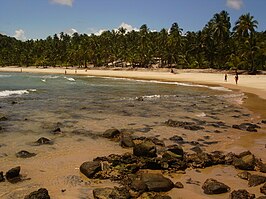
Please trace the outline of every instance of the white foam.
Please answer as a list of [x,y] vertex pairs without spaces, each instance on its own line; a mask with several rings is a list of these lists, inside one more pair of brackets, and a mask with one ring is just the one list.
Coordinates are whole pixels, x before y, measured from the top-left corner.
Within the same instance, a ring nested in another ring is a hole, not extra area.
[[0,79],[1,78],[11,77],[11,75],[0,75]]
[[2,98],[4,97],[15,96],[19,95],[18,96],[20,95],[27,94],[30,92],[35,92],[38,90],[34,89],[29,89],[27,90],[8,90],[0,91],[0,97]]
[[70,77],[63,77],[69,81],[75,82],[75,79]]

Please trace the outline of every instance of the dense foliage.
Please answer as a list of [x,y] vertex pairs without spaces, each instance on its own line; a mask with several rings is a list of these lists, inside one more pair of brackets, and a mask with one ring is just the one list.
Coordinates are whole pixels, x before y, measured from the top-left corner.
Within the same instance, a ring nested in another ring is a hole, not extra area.
[[74,66],[87,67],[88,65],[99,66],[120,66],[149,67],[153,65],[160,67],[193,68],[213,68],[224,69],[235,68],[248,70],[253,72],[259,69],[265,69],[266,65],[266,32],[256,32],[258,23],[249,13],[241,16],[232,28],[229,15],[226,11],[222,12],[215,14],[202,30],[195,32],[188,32],[184,34],[177,23],[173,23],[169,30],[163,29],[159,32],[150,31],[146,24],[142,25],[138,31],[127,32],[123,27],[118,30],[106,31],[99,35],[91,35],[74,33],[71,37],[63,32],[59,35],[50,36],[45,39],[22,41],[6,36],[0,34],[0,65],[5,66],[11,65],[28,66]]

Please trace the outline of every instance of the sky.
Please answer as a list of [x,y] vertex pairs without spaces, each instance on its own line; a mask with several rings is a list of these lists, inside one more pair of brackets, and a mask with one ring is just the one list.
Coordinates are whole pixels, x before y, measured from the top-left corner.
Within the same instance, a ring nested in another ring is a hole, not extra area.
[[72,35],[75,31],[81,34],[99,34],[105,30],[112,30],[121,27],[127,28],[130,31],[134,29],[138,30],[141,25],[146,24],[150,30],[159,31],[163,28],[169,29],[174,22],[177,22],[180,28],[182,28],[184,33],[188,31],[198,31],[202,29],[213,16],[215,13],[219,13],[223,10],[227,11],[230,15],[232,27],[233,27],[238,18],[243,14],[250,13],[259,23],[257,31],[266,31],[266,0],[0,0],[0,33],[22,40],[37,39],[44,39],[55,34],[62,32]]

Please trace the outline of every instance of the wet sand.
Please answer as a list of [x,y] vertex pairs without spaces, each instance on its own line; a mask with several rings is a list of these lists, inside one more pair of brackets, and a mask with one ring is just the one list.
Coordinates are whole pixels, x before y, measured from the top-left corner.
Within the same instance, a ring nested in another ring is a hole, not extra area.
[[[6,171],[11,168],[18,165],[22,167],[21,173],[31,180],[12,185],[8,184],[0,184],[0,198],[23,198],[23,194],[33,191],[41,187],[48,188],[51,198],[92,198],[91,190],[95,187],[99,187],[114,186],[115,184],[108,181],[104,182],[100,182],[97,180],[87,180],[85,177],[83,182],[79,182],[79,167],[84,161],[88,161],[98,156],[106,156],[110,154],[121,154],[132,150],[120,148],[119,144],[102,138],[95,139],[89,139],[80,135],[56,135],[51,138],[56,141],[54,145],[33,147],[27,144],[38,139],[41,135],[24,132],[24,136],[17,136],[16,143],[13,136],[7,135],[4,139],[7,146],[3,146],[2,149],[9,148],[5,151],[9,155],[1,160],[1,166],[0,170]],[[95,120],[90,121],[80,119],[76,125],[81,126],[88,130],[92,129],[98,132],[102,132],[107,129],[111,122],[112,126],[121,129],[131,127],[135,129],[140,129],[147,125],[153,128],[150,132],[144,133],[140,131],[135,132],[135,136],[155,136],[160,135],[160,139],[164,140],[166,145],[173,144],[169,139],[172,135],[181,135],[186,141],[197,141],[205,136],[210,136],[210,141],[217,141],[217,143],[209,145],[203,148],[207,153],[218,149],[225,152],[231,152],[238,153],[249,150],[259,158],[266,162],[265,144],[266,142],[266,126],[262,124],[257,133],[244,132],[236,129],[220,129],[221,133],[214,133],[215,129],[210,126],[200,133],[178,128],[174,128],[161,125],[154,125],[165,121],[170,118],[171,114],[159,117],[147,118],[144,122],[142,118],[134,117],[130,117],[130,121],[123,117],[119,117],[113,118],[112,115],[106,116],[104,123],[99,126],[99,122]],[[77,75],[103,76],[151,80],[187,82],[197,83],[212,85],[221,85],[233,89],[240,89],[241,91],[253,93],[248,95],[248,99],[245,103],[249,110],[238,105],[227,107],[222,113],[220,105],[214,103],[210,109],[215,109],[219,105],[217,110],[220,120],[231,126],[236,123],[247,122],[258,123],[266,115],[260,114],[256,114],[256,110],[263,108],[265,104],[266,90],[263,86],[266,76],[240,76],[239,85],[234,86],[233,75],[228,77],[228,82],[223,82],[223,74],[185,73],[172,74],[168,72],[160,72],[94,70],[77,70]],[[232,191],[236,189],[247,189],[250,193],[254,193],[259,197],[259,187],[248,187],[247,182],[236,177],[238,171],[231,166],[216,166],[205,169],[200,169],[200,172],[190,169],[186,170],[186,174],[172,174],[171,176],[174,182],[181,181],[185,187],[184,189],[173,189],[168,193],[173,199],[178,198],[229,198],[229,193],[215,196],[210,196],[203,194],[201,187],[202,183],[208,178],[212,177],[223,182],[231,187]],[[23,72],[61,74],[65,74],[65,69],[57,69],[51,68],[47,69],[23,68]],[[16,159],[11,155],[22,149],[38,153],[36,157],[29,159]],[[181,112],[180,117],[185,118],[193,117],[210,121],[216,121],[201,115],[199,109],[195,109],[196,111],[191,113]],[[20,72],[20,68],[0,68],[0,71],[5,71]],[[195,181],[199,181],[201,185],[189,184],[186,183],[190,178]],[[183,146],[185,151],[190,152],[191,145],[188,144]],[[67,74],[76,75],[75,70],[67,69]],[[203,102],[199,104],[200,109],[208,105]],[[101,114],[93,116],[100,119]],[[251,83],[246,83],[242,85],[243,81]],[[56,122],[52,118],[50,122]],[[41,136],[47,136],[46,133]]]

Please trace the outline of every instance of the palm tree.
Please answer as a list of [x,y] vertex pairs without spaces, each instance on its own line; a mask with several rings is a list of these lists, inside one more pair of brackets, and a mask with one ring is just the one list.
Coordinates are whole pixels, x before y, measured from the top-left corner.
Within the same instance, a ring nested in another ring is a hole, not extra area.
[[253,19],[255,18],[249,14],[251,13],[246,13],[248,14],[241,15],[239,19],[236,21],[235,26],[233,29],[235,32],[236,37],[239,39],[240,45],[240,53],[246,56],[243,56],[244,60],[247,60],[247,63],[250,63],[250,70],[253,74],[256,70],[256,67],[254,63],[254,61],[255,51],[258,49],[256,45],[256,37],[254,37],[255,29],[257,28],[258,22]]

